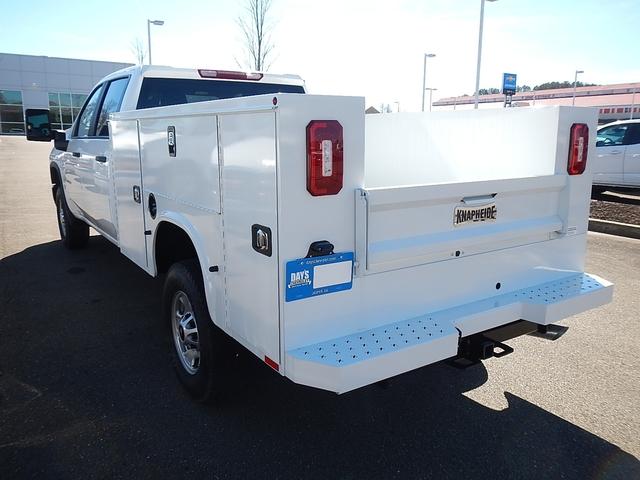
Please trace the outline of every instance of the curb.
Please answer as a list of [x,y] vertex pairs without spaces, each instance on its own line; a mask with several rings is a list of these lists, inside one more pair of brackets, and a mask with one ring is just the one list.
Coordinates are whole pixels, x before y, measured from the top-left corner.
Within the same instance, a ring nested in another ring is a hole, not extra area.
[[628,237],[631,238],[640,239],[640,226],[636,225],[604,220],[589,218],[588,230],[613,235]]

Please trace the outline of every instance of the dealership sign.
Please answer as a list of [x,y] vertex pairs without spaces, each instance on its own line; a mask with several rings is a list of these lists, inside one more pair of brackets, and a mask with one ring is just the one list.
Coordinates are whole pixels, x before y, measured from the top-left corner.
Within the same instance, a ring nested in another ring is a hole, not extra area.
[[503,75],[503,80],[502,93],[506,95],[512,95],[516,93],[516,82],[517,74],[505,73]]

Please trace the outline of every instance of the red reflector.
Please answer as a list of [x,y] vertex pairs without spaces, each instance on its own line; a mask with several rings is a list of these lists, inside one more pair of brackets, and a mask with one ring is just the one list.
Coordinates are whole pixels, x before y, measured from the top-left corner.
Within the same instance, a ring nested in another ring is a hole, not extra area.
[[581,174],[585,171],[587,159],[589,136],[589,130],[586,124],[578,123],[580,124],[573,124],[570,133],[570,144],[567,170],[569,175],[577,175]]
[[279,371],[279,365],[273,360],[266,356],[265,355],[265,360],[264,360],[266,364],[276,371]]
[[341,124],[335,120],[313,120],[307,126],[306,132],[307,138],[307,190],[314,196],[333,195],[338,193],[342,189],[343,183],[343,130]]
[[251,73],[234,71],[220,70],[215,70],[199,69],[198,72],[201,77],[206,78],[230,79],[239,80],[250,80],[257,81],[263,78],[263,73]]

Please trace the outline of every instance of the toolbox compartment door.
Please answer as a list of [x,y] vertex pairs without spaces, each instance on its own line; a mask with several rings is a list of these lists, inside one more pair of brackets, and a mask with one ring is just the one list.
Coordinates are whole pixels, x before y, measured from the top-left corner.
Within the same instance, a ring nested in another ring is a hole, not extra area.
[[149,273],[145,232],[146,228],[145,223],[141,161],[139,150],[138,122],[134,120],[116,121],[109,122],[113,152],[117,152],[117,155],[113,155],[113,175],[116,201],[118,244],[122,253],[136,264]]
[[245,113],[234,115],[220,115],[219,120],[219,139],[222,158],[222,210],[224,230],[224,264],[226,311],[226,321],[229,329],[259,356],[266,356],[275,363],[280,363],[279,292],[278,281],[278,237],[277,212],[275,112]]

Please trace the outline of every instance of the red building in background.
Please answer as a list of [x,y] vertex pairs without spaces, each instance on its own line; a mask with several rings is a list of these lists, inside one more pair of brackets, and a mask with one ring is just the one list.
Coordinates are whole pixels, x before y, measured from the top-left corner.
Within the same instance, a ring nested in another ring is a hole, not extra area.
[[[640,118],[640,82],[635,83],[615,84],[599,86],[580,87],[576,88],[575,99],[575,106],[599,107],[599,123],[605,123],[616,120],[634,118]],[[523,107],[541,105],[572,105],[574,88],[563,88],[561,89],[530,91],[515,94],[512,98],[512,107]],[[433,102],[433,110],[468,109],[474,107],[474,96],[469,96],[444,98]],[[504,106],[504,94],[492,94],[479,96],[479,108],[500,108]]]

